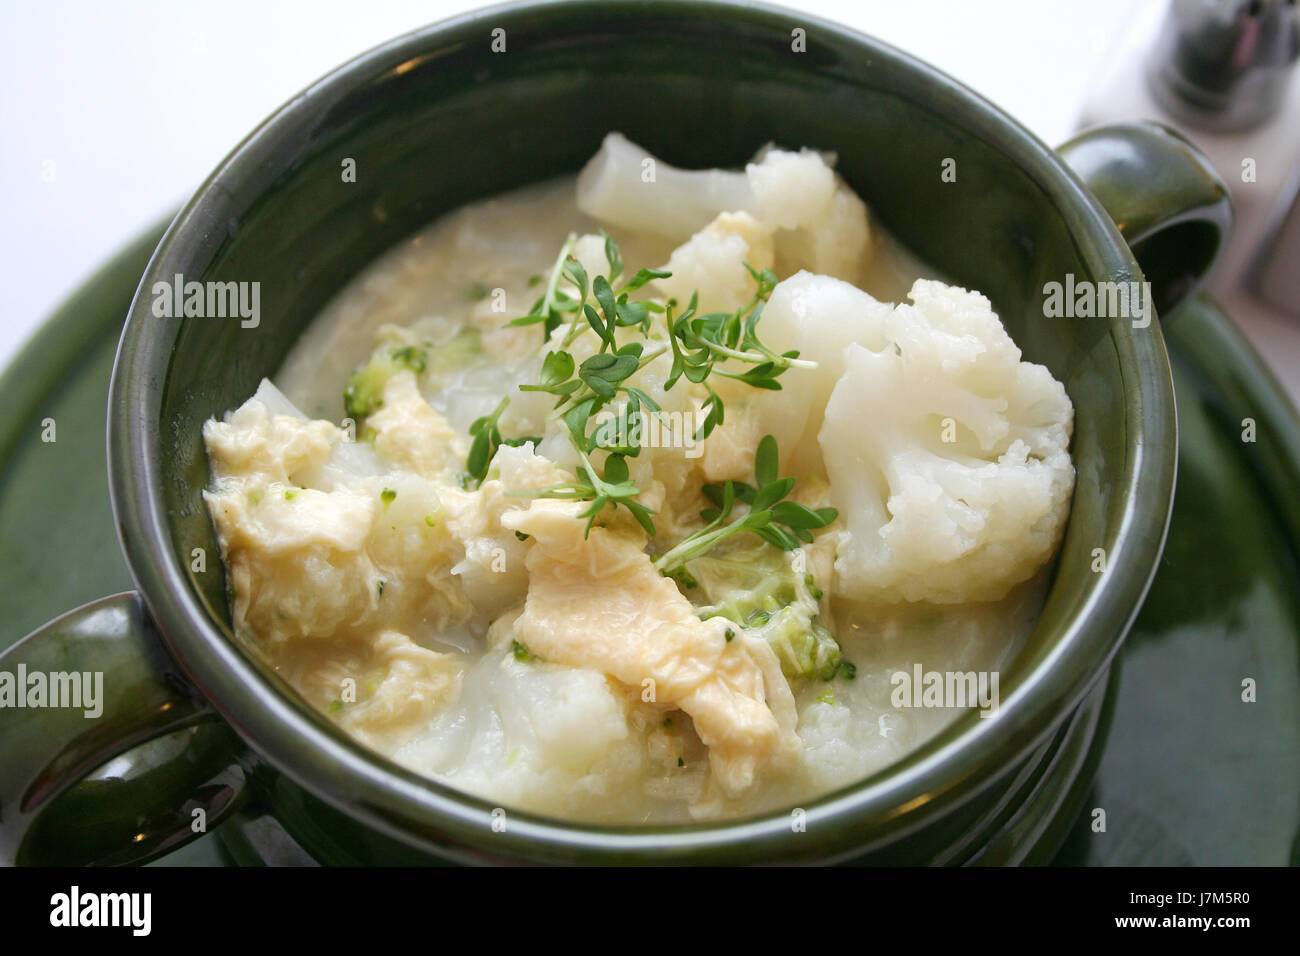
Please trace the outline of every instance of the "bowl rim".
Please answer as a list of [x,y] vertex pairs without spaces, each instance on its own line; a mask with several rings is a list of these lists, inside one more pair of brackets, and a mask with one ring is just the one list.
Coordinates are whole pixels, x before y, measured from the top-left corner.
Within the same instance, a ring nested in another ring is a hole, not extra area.
[[1136,335],[1123,319],[1108,319],[1125,398],[1125,465],[1114,486],[1124,505],[1105,571],[1048,652],[990,721],[955,721],[933,740],[873,775],[807,803],[803,830],[795,840],[788,809],[735,820],[664,826],[595,825],[509,810],[506,829],[493,828],[495,805],[410,771],[354,741],[278,690],[210,618],[184,575],[169,527],[159,463],[162,447],[161,400],[179,323],[151,316],[148,291],[156,277],[172,277],[209,238],[213,195],[229,195],[229,184],[273,156],[286,135],[319,114],[320,104],[466,33],[475,35],[533,18],[587,11],[669,19],[692,13],[788,33],[794,26],[831,34],[863,55],[905,71],[916,85],[943,94],[948,117],[960,112],[962,129],[982,135],[1044,191],[1068,228],[1081,258],[1096,275],[1141,275],[1132,253],[1100,204],[1053,151],[1001,109],[922,60],[848,27],[782,7],[724,0],[654,3],[631,0],[528,0],[483,8],[432,23],[376,46],[334,69],[276,110],[227,155],[177,215],[149,262],[125,323],[110,384],[107,436],[110,492],[122,549],[134,580],[171,653],[200,691],[258,755],[309,792],[362,824],[424,852],[465,862],[504,858],[556,863],[616,853],[621,862],[702,862],[726,859],[836,859],[887,845],[976,796],[1005,775],[1060,724],[1092,687],[1122,642],[1154,577],[1170,520],[1175,479],[1177,436],[1172,377],[1162,334]]

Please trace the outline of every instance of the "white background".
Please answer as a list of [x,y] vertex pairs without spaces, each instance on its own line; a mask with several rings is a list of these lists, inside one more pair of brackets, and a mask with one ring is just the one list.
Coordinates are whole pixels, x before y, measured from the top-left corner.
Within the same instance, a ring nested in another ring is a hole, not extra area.
[[[265,116],[318,76],[374,44],[433,20],[474,7],[476,3],[396,0],[241,1],[184,5],[151,0],[97,3],[48,1],[9,7],[0,37],[0,183],[0,281],[6,306],[0,321],[0,367],[60,300],[134,234],[179,204],[234,145]],[[1157,0],[1089,0],[1080,3],[1025,0],[800,0],[798,8],[860,28],[935,64],[1005,108],[1051,145],[1064,141],[1074,129],[1085,97],[1135,21]]]

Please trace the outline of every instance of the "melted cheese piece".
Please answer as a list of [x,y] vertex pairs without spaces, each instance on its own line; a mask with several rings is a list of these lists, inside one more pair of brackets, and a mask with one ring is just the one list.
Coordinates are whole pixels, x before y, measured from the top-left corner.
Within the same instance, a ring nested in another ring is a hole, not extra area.
[[463,438],[454,431],[445,418],[428,403],[419,390],[414,372],[404,369],[393,374],[385,384],[382,407],[367,418],[366,425],[375,431],[374,446],[376,453],[399,468],[427,478],[452,479],[467,451]]
[[730,796],[752,786],[761,765],[795,745],[793,700],[785,680],[757,664],[746,641],[726,639],[731,625],[720,617],[702,621],[672,581],[657,573],[644,549],[644,539],[595,527],[585,539],[579,503],[538,499],[527,510],[505,514],[503,524],[536,539],[527,559],[530,582],[524,610],[515,623],[515,638],[543,660],[600,670],[623,684],[641,688],[642,697],[690,714],[701,741],[708,747],[714,783]]
[[[436,519],[442,509],[438,484],[406,472],[357,477],[328,491],[293,484],[320,470],[343,439],[343,431],[329,423],[270,413],[264,403],[252,398],[223,421],[208,421],[204,430],[216,481],[204,494],[218,533],[234,597],[232,620],[240,638],[263,645],[280,645],[295,639],[367,639],[387,627],[402,631],[424,622],[446,627],[464,619],[472,608],[449,570],[462,551],[456,539]],[[441,418],[420,399],[430,415]]]
[[340,430],[327,421],[309,421],[285,415],[272,415],[263,402],[252,398],[227,416],[225,421],[210,420],[204,424],[203,434],[212,466],[218,477],[229,475],[259,475],[272,482],[288,483],[296,473],[323,465],[341,434]]
[[459,693],[463,667],[458,655],[436,652],[417,645],[407,636],[395,631],[383,631],[377,635],[372,645],[373,663],[382,668],[384,675],[371,695],[346,712],[344,723],[368,744],[380,748],[418,728],[444,707],[454,702]]

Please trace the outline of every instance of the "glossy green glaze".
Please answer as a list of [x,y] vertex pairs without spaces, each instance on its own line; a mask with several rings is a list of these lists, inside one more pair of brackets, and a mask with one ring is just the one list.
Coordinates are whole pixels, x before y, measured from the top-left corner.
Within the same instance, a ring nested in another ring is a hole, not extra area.
[[1220,241],[1230,227],[1232,216],[1227,189],[1210,163],[1178,132],[1152,123],[1127,123],[1089,130],[1059,147],[1058,152],[1083,179],[1111,215],[1151,284],[1157,312],[1163,313],[1198,290],[1219,249]]
[[[1042,313],[1042,285],[1068,273],[1097,281],[1137,278],[1137,265],[1099,206],[1049,150],[993,108],[935,71],[891,49],[829,24],[772,10],[727,4],[574,3],[527,5],[473,15],[400,39],[349,64],[285,107],[231,156],[181,213],[149,267],[125,332],[110,403],[110,469],[114,503],[129,563],[177,661],[251,746],[247,760],[260,796],[323,856],[331,833],[353,832],[343,849],[358,858],[389,859],[396,845],[407,859],[664,862],[959,858],[964,835],[1002,817],[1026,784],[1026,767],[1051,755],[1055,735],[1104,673],[1145,591],[1161,548],[1172,487],[1175,444],[1168,364],[1157,329],[1134,330],[1122,320],[1047,320]],[[220,569],[191,572],[192,548],[218,553],[199,493],[208,478],[198,427],[246,398],[332,293],[367,260],[435,216],[469,199],[578,167],[609,128],[619,128],[669,160],[683,165],[736,164],[766,140],[836,149],[841,170],[889,229],[956,280],[987,291],[1030,360],[1044,362],[1065,382],[1076,405],[1078,486],[1055,585],[1038,626],[1004,682],[999,720],[967,719],[887,772],[808,806],[807,833],[793,834],[785,814],[716,827],[591,828],[514,814],[504,834],[491,827],[491,806],[405,772],[345,739],[230,640]],[[152,283],[180,272],[187,278],[262,282],[261,325],[244,330],[235,319],[165,320],[150,315]],[[511,55],[490,53],[490,30],[505,27]],[[338,167],[344,156],[358,160],[358,182],[342,183]],[[790,30],[809,30],[808,53],[790,51]],[[1095,547],[1108,550],[1107,574],[1088,570]],[[957,183],[941,181],[942,161],[956,159]]]
[[[1181,440],[1178,484],[1171,530],[1160,570],[1126,644],[1114,726],[1088,806],[1107,810],[1107,833],[1094,833],[1088,817],[1075,824],[1060,859],[1064,863],[1098,865],[1300,865],[1300,507],[1300,417],[1259,356],[1211,302],[1201,297],[1180,310],[1168,333],[1175,366]],[[1254,702],[1243,700],[1243,680],[1256,683]]]
[[[131,578],[121,557],[108,500],[105,454],[106,396],[121,326],[144,267],[171,219],[170,215],[125,246],[59,308],[19,352],[0,377],[0,393],[8,396],[10,413],[0,420],[0,651],[8,648],[35,628],[92,599],[131,587]],[[194,836],[191,819],[181,821],[175,812],[205,781],[194,776],[200,768],[191,752],[164,737],[111,758],[114,787],[97,782],[53,803],[63,820],[47,819],[42,825],[60,831],[49,847],[59,860],[143,859],[177,845],[176,836]],[[122,841],[142,831],[128,826],[85,829],[86,821],[117,811],[141,811],[153,822],[146,841]],[[191,848],[165,853],[169,865],[181,860],[209,864],[220,862],[214,837],[200,837]],[[11,738],[8,720],[22,717],[0,712],[0,741],[24,737],[30,732],[15,726]],[[47,418],[56,422],[55,442],[42,441]],[[202,761],[208,775],[220,772],[227,760]],[[177,763],[163,774],[158,773],[162,756]],[[206,727],[201,746],[215,734]]]
[[[0,621],[5,631],[0,646],[7,645],[73,607],[132,586],[131,577],[120,562],[85,560],[96,555],[116,555],[119,550],[112,516],[101,507],[108,494],[102,407],[122,322],[143,269],[171,217],[138,236],[60,307],[14,358],[3,375],[8,414],[0,417],[0,457],[5,466],[0,478],[0,566],[9,577],[0,593]],[[48,418],[56,423],[53,442],[40,440]],[[76,517],[82,520],[50,522],[51,515]],[[117,312],[105,314],[106,302]]]
[[[0,804],[6,811],[0,839],[0,859],[31,865],[144,862],[190,839],[194,820],[215,824],[243,800],[244,776],[234,759],[242,748],[236,736],[177,672],[176,664],[167,657],[135,593],[97,600],[60,617],[0,654],[0,672],[15,676],[24,698],[36,678],[47,688],[42,697],[29,700],[41,709],[5,711],[4,772],[0,777]],[[95,771],[115,756],[156,741],[148,767],[130,778]],[[63,688],[56,702],[55,674]]]

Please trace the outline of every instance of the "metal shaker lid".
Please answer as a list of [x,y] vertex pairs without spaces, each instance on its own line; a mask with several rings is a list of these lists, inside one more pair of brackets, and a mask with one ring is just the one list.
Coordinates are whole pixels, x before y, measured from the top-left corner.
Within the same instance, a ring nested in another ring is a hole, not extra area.
[[1180,120],[1199,128],[1221,131],[1248,129],[1265,121],[1277,111],[1285,95],[1291,69],[1300,54],[1300,4],[1295,0],[1172,0],[1147,73],[1152,91],[1163,107]]

